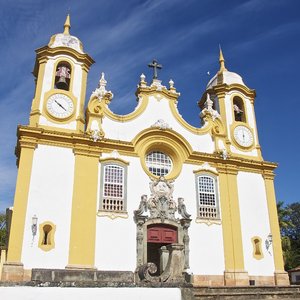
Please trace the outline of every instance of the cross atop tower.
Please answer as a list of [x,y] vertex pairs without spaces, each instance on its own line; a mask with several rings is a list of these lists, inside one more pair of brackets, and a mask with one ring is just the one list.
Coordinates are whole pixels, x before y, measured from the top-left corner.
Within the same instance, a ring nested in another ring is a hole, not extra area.
[[153,79],[157,79],[157,69],[162,69],[162,65],[158,63],[156,59],[153,59],[152,63],[150,63],[149,62],[148,67],[153,68]]

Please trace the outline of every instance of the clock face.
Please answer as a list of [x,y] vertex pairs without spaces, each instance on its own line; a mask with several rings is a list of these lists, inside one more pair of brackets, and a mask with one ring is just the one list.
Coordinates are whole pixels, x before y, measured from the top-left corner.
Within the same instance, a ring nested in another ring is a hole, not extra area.
[[241,126],[236,126],[234,130],[234,137],[236,141],[240,146],[244,147],[248,147],[252,145],[253,143],[253,136],[251,131],[249,128],[239,125]]
[[72,114],[74,110],[74,105],[72,100],[67,96],[63,94],[53,94],[48,98],[46,106],[48,111],[53,117],[61,119],[67,118],[72,115]]

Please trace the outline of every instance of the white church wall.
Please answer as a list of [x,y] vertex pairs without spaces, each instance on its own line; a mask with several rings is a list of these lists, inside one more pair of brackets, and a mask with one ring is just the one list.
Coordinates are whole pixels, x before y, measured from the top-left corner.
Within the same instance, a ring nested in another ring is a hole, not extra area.
[[190,241],[190,269],[193,274],[210,275],[222,275],[224,271],[224,254],[223,245],[222,226],[218,224],[207,225],[207,224],[196,223],[197,213],[197,201],[194,171],[199,169],[199,165],[185,164],[180,175],[175,182],[174,198],[183,197],[185,200],[187,211],[191,216],[192,221],[189,229]]
[[[172,129],[182,135],[190,144],[194,150],[209,153],[213,153],[214,149],[214,144],[210,135],[209,134],[197,135],[188,130],[179,123],[172,113],[169,106],[169,100],[164,98],[157,98],[153,96],[150,96],[148,106],[141,116],[127,122],[119,122],[109,119],[109,117],[104,118],[102,126],[106,136],[112,139],[130,141],[143,130],[149,128],[153,125],[160,119],[164,120]],[[200,118],[199,120],[199,126],[200,124]]]
[[[144,194],[150,195],[149,185],[150,179],[143,170],[139,158],[124,156],[120,157],[129,163],[127,171],[127,206],[128,218],[125,219],[121,218],[111,219],[108,217],[97,217],[95,266],[100,270],[125,270],[134,271],[136,267],[136,225],[133,219],[133,211],[138,209],[141,197]],[[98,191],[101,192],[100,181]],[[109,157],[108,153],[102,157]]]
[[[39,145],[34,153],[29,193],[24,232],[22,259],[25,268],[65,268],[68,262],[71,213],[74,171],[74,155],[71,149],[43,145]],[[56,225],[55,240],[55,248],[46,252],[38,247],[39,235],[39,224],[49,221]],[[35,214],[38,219],[38,228],[37,233],[33,242],[31,229],[32,223],[32,218]]]
[[[112,220],[108,217],[97,217],[96,244],[95,266],[100,270],[130,270],[134,271],[136,267],[136,225],[133,219],[133,211],[137,209],[140,203],[141,195],[146,194],[149,198],[150,194],[149,184],[150,179],[143,170],[139,158],[121,156],[122,159],[129,162],[127,181],[127,207],[128,219],[117,218]],[[195,187],[195,174],[192,172],[200,167],[198,166],[184,163],[181,173],[175,180],[173,198],[177,202],[178,197],[183,197],[188,212],[193,220],[189,229],[190,239],[190,265],[191,271],[195,274],[209,274],[222,275],[224,270],[224,257],[222,231],[221,225],[213,225],[199,224],[195,222],[197,215],[197,202]],[[108,157],[112,154],[106,154],[102,157]]]
[[[239,172],[237,177],[238,183],[238,193],[239,197],[240,213],[242,236],[244,254],[245,270],[251,275],[272,276],[274,272],[274,264],[273,259],[272,246],[270,247],[268,252],[265,245],[265,241],[270,232],[269,218],[264,181],[262,175],[248,172]],[[263,258],[257,259],[253,257],[253,245],[251,239],[256,236],[261,237],[262,245]]]

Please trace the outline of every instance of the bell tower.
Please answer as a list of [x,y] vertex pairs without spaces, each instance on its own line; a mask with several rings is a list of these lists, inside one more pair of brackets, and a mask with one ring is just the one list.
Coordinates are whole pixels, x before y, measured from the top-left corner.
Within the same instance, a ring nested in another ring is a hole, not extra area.
[[83,51],[82,43],[77,37],[70,35],[70,16],[68,15],[65,22],[63,33],[59,33],[52,36],[48,45],[36,50],[36,60],[33,73],[35,77],[36,87],[30,115],[30,126],[65,131],[84,132],[84,107],[87,77],[90,66],[94,63],[93,59]]
[[199,103],[200,108],[203,109],[208,94],[213,101],[213,108],[217,110],[226,128],[226,136],[223,141],[218,144],[219,151],[223,150],[236,156],[246,157],[258,160],[262,160],[261,151],[259,143],[256,122],[254,106],[255,98],[256,95],[255,90],[248,88],[243,81],[242,77],[236,73],[228,71],[225,65],[225,60],[221,48],[220,49],[219,60],[220,68],[216,75],[207,83],[206,91]]

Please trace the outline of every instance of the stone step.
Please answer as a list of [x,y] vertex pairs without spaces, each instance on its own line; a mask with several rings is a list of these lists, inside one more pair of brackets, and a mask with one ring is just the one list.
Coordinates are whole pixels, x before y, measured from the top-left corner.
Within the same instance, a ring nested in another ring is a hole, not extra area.
[[217,299],[228,300],[226,299],[243,300],[266,299],[300,299],[300,286],[288,286],[286,287],[232,287],[210,288],[195,288],[191,289],[190,297],[189,300],[204,299],[210,300]]

